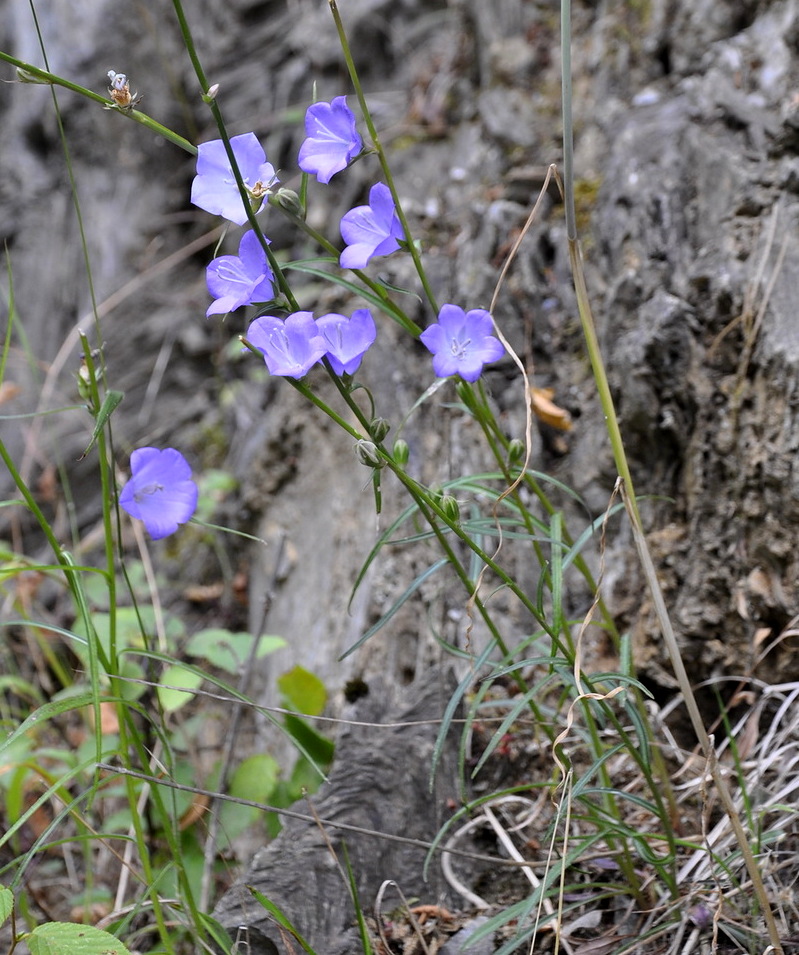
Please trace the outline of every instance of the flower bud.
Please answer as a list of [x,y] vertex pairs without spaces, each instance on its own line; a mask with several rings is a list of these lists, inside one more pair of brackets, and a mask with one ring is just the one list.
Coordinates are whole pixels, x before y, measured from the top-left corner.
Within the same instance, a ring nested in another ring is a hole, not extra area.
[[91,376],[85,358],[81,360],[81,364],[76,376],[77,380],[77,385],[79,396],[85,401],[90,402],[92,397],[91,382]]
[[207,103],[213,102],[216,98],[219,91],[219,84],[213,84],[203,96],[203,100]]
[[391,426],[387,419],[380,417],[376,417],[371,422],[369,428],[370,434],[375,442],[381,442],[386,436],[390,430]]
[[376,446],[373,442],[365,440],[359,440],[356,444],[356,453],[361,463],[368,467],[377,468],[382,468],[386,465],[386,461],[380,454]]
[[274,199],[280,207],[292,214],[301,218],[305,218],[305,211],[303,208],[298,195],[295,191],[282,187],[275,193]]
[[517,463],[524,458],[525,450],[525,444],[520,439],[514,438],[509,442],[508,451],[508,463],[512,465]]
[[409,444],[403,439],[399,439],[394,443],[393,450],[393,456],[396,463],[403,467],[408,463],[409,457]]
[[460,519],[460,512],[459,505],[455,497],[449,494],[444,494],[441,500],[441,508],[448,519],[454,523],[458,522]]

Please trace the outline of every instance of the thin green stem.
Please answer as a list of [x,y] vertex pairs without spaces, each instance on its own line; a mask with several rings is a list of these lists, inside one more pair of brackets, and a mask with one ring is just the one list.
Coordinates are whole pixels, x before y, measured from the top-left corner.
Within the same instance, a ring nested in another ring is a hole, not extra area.
[[202,93],[203,100],[207,103],[215,120],[243,202],[249,224],[255,232],[261,244],[276,280],[278,287],[287,300],[292,311],[298,311],[299,307],[279,263],[267,242],[255,213],[235,156],[221,111],[214,95],[210,94],[210,88],[198,54],[190,28],[184,12],[181,0],[173,0],[173,5],[178,21],[184,44],[196,74]]
[[757,861],[724,777],[719,769],[714,745],[705,728],[682,657],[644,532],[631,475],[604,363],[600,350],[585,280],[581,251],[577,237],[574,202],[572,159],[571,84],[570,49],[571,43],[570,0],[561,0],[564,107],[564,156],[566,212],[569,254],[581,323],[617,469],[621,482],[621,490],[632,526],[635,544],[667,650],[693,729],[704,752],[722,805],[732,827],[768,931],[770,941],[775,953],[782,955],[783,950],[779,931]]
[[573,149],[572,92],[571,48],[571,0],[561,0],[561,61],[562,95],[563,149],[565,196],[565,213],[568,238],[570,242],[577,239],[576,215],[574,197]]
[[328,0],[349,74],[361,108],[367,128],[389,189],[395,204],[396,210],[405,235],[407,246],[428,301],[434,313],[438,314],[439,309],[436,298],[424,269],[419,250],[414,241],[408,221],[403,209],[386,154],[379,137],[369,109],[357,69],[354,62],[346,33],[341,19],[336,0]]
[[[373,280],[361,270],[353,269],[352,271],[363,284],[381,299],[383,309],[402,327],[416,338],[422,331],[388,296],[387,290],[382,284]],[[298,228],[311,238],[322,248],[338,261],[339,251],[327,238],[307,223],[305,219],[281,202],[279,196],[270,196],[269,201],[270,205],[279,211]]]
[[140,124],[188,152],[196,156],[197,148],[183,137],[159,123],[146,114],[136,109],[119,109],[111,99],[40,68],[0,51],[0,60],[17,67],[19,81],[25,83],[34,83],[61,87],[96,102],[110,111],[115,112]]
[[[497,646],[505,657],[510,657],[509,648],[483,602],[475,592],[475,584],[453,550],[447,537],[439,522],[443,523],[485,563],[491,559],[462,531],[457,522],[452,520],[431,497],[425,488],[412,479],[379,442],[375,442],[375,447],[380,456],[403,484],[436,537],[441,548],[490,632]],[[345,402],[354,414],[363,428],[363,435],[349,424],[300,380],[288,379],[293,386],[348,433],[357,440],[366,440],[365,435],[369,435],[369,422],[340,378],[328,368],[329,374]],[[552,740],[554,736],[531,694],[528,700],[532,713]],[[513,677],[523,694],[529,694],[529,689],[522,676],[514,671]],[[509,586],[513,584],[500,568],[493,567]],[[528,609],[535,614],[535,609],[531,604]],[[519,597],[523,596],[517,589],[513,590]]]

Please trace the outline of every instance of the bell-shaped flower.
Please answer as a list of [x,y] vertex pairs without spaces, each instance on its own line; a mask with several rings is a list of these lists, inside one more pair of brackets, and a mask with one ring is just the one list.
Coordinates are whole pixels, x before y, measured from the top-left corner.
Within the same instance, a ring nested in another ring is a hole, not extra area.
[[148,532],[153,539],[160,539],[174,533],[180,524],[186,523],[197,509],[198,487],[191,477],[191,468],[182,454],[173,448],[161,449],[146,447],[133,451],[130,461],[131,477],[122,489],[119,498],[119,504],[130,516],[143,521]]
[[456,375],[469,382],[474,382],[479,378],[485,364],[496,361],[505,354],[504,345],[493,335],[494,327],[490,313],[483,309],[476,309],[466,312],[456,305],[446,304],[441,307],[437,323],[430,326],[421,334],[420,339],[433,355],[433,367],[436,375],[441,378]]
[[327,357],[334,371],[338,375],[354,373],[360,365],[363,355],[376,339],[376,327],[371,312],[367,309],[354,310],[351,319],[336,313],[331,313],[321,316],[316,322],[319,331],[327,344]]
[[340,264],[342,268],[362,269],[372,257],[390,254],[400,248],[399,240],[404,239],[404,232],[397,214],[393,198],[388,187],[382,183],[377,183],[371,189],[369,195],[369,204],[355,207],[343,216],[340,225],[341,234],[347,246],[340,255]]
[[254,230],[248,230],[240,240],[238,256],[226,255],[215,258],[206,269],[206,280],[209,292],[215,300],[207,310],[206,315],[227,314],[242,306],[260,302],[268,302],[274,298],[274,275],[268,263],[266,254]]
[[289,315],[285,320],[272,316],[261,316],[251,323],[246,336],[249,343],[263,354],[270,374],[300,379],[327,353],[328,343],[320,334],[311,312],[301,311]]
[[[247,220],[247,212],[222,139],[198,145],[197,174],[192,182],[191,201],[204,210],[221,216],[239,225],[243,225]],[[258,211],[264,198],[278,180],[272,164],[267,162],[265,152],[253,132],[231,137],[230,144],[241,176],[248,193],[254,211]]]
[[363,150],[363,142],[357,130],[355,115],[347,104],[345,96],[338,96],[329,103],[323,102],[315,103],[307,109],[305,119],[306,138],[300,149],[298,160],[299,167],[305,172],[316,176],[319,182],[327,184],[334,174],[344,169]]

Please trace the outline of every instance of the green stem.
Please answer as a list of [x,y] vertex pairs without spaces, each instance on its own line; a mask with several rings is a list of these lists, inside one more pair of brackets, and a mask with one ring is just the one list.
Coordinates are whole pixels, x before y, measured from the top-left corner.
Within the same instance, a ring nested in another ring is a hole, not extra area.
[[[381,299],[383,310],[403,328],[415,337],[419,336],[421,329],[390,299],[384,286],[370,278],[367,274],[360,270],[354,269],[352,271],[362,283]],[[308,224],[306,220],[281,202],[279,196],[270,196],[269,201],[270,205],[279,211],[298,228],[311,238],[322,248],[338,261],[340,251],[325,236]]]
[[336,0],[328,0],[330,9],[333,16],[348,71],[356,93],[367,128],[389,189],[395,202],[396,211],[405,235],[407,247],[429,303],[436,316],[439,310],[437,301],[424,269],[419,250],[415,243],[407,218],[402,207],[387,157],[375,127],[352,55],[346,33],[341,19]]
[[97,93],[47,71],[34,66],[4,52],[0,51],[0,60],[9,63],[17,68],[20,82],[36,83],[62,87],[91,100],[114,112],[124,116],[142,125],[193,155],[197,154],[197,148],[183,137],[159,123],[146,114],[134,109],[119,109],[112,100]]
[[[644,532],[633,484],[607,376],[600,350],[586,285],[574,214],[574,192],[573,188],[570,53],[571,39],[570,0],[561,0],[562,22],[562,51],[564,100],[563,109],[565,190],[569,254],[581,323],[602,407],[625,503],[632,525],[635,544],[667,650],[693,729],[704,752],[720,800],[732,827],[768,931],[770,941],[776,955],[782,955],[783,950],[779,931],[760,869],[732,798],[725,778],[719,768],[714,745],[705,728],[682,657]],[[671,785],[667,777],[663,781],[664,786]]]
[[[509,648],[483,602],[475,593],[475,584],[453,550],[439,522],[443,523],[485,562],[491,560],[482,551],[436,503],[424,488],[408,475],[378,441],[375,447],[388,466],[403,484],[436,537],[440,546],[490,632],[496,644],[505,657],[510,657]],[[369,422],[340,378],[328,369],[330,376],[345,402],[354,414],[363,428],[363,435],[355,429],[315,394],[301,381],[289,378],[293,386],[348,433],[357,440],[365,440],[364,434],[369,436]],[[554,735],[531,694],[528,701],[534,717],[552,741]],[[522,693],[529,695],[529,688],[521,675],[515,672],[511,675]],[[512,584],[496,564],[493,569]],[[530,607],[532,613],[536,608]]]
[[214,96],[210,94],[210,88],[199,58],[190,28],[186,19],[181,0],[173,0],[173,5],[178,21],[184,44],[198,80],[204,101],[208,104],[217,126],[243,202],[249,224],[255,232],[261,244],[281,292],[285,297],[292,311],[299,311],[299,306],[284,275],[280,265],[266,240],[251,204],[250,197],[240,172],[221,111]]

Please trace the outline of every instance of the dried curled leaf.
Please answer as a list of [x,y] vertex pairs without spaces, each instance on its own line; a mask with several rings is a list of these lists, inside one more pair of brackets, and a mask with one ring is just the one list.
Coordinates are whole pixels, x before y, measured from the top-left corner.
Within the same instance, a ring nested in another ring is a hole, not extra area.
[[553,402],[554,390],[550,388],[543,388],[531,387],[530,391],[533,410],[540,421],[560,431],[570,431],[572,427],[572,421],[570,413]]

